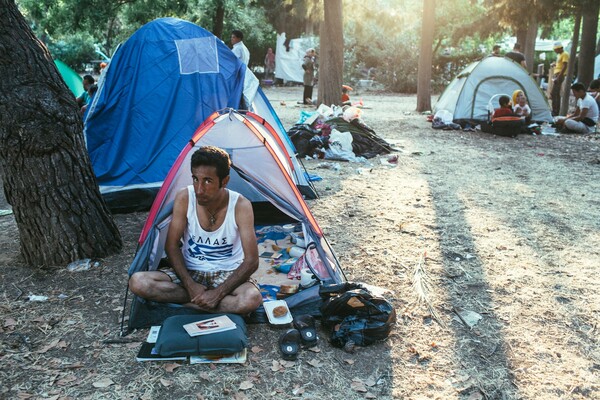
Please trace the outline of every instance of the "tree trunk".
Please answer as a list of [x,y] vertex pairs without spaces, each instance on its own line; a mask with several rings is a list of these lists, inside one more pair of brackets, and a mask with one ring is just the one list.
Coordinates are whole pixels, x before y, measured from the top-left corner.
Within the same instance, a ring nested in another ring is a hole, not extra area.
[[600,9],[600,2],[596,1],[591,1],[588,5],[582,18],[581,46],[580,47],[577,78],[579,82],[583,83],[587,88],[594,78],[594,75],[596,39],[598,26],[598,16]]
[[228,38],[223,38],[224,19],[225,11],[224,0],[216,0],[215,20],[214,18],[213,33],[216,37],[220,38],[226,42]]
[[561,98],[559,115],[567,115],[569,107],[569,101],[571,92],[571,88],[570,90],[573,74],[576,68],[574,68],[580,33],[580,29],[582,17],[582,13],[579,9],[576,14],[570,53],[568,62],[566,75],[564,80],[564,84]]
[[[516,42],[524,46],[527,40],[527,26],[521,26],[516,32]],[[523,46],[522,49],[523,51]]]
[[14,0],[0,0],[0,111],[0,160],[3,171],[4,188],[7,200],[12,205],[20,236],[21,252],[26,262],[33,265],[59,265],[83,258],[100,258],[121,249],[121,236],[101,197],[84,143],[82,132],[83,125],[75,100],[59,74],[48,51],[35,36],[18,10]]
[[527,29],[526,41],[523,49],[528,72],[531,73],[535,71],[534,66],[534,60],[536,40],[537,39],[538,23],[535,13],[531,13],[530,16]]
[[417,106],[416,111],[421,112],[431,110],[431,74],[433,53],[432,49],[434,32],[435,14],[435,0],[424,0],[422,18],[421,41],[420,51],[418,63],[417,101]]
[[341,92],[343,81],[343,53],[344,49],[343,34],[342,0],[323,0],[324,8],[324,19],[320,29],[320,48],[318,76],[318,104],[334,105],[341,105]]

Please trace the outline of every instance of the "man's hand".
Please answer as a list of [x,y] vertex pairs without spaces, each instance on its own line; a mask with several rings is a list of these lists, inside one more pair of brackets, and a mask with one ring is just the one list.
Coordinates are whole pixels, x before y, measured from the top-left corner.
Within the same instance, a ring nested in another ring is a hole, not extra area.
[[187,290],[189,296],[192,303],[196,304],[194,300],[196,298],[203,295],[203,293],[207,291],[207,289],[205,286],[193,281],[186,285],[186,292]]
[[205,289],[200,293],[198,293],[195,297],[191,298],[191,302],[196,305],[203,309],[212,310],[216,309],[220,302],[222,297],[217,290],[213,289]]

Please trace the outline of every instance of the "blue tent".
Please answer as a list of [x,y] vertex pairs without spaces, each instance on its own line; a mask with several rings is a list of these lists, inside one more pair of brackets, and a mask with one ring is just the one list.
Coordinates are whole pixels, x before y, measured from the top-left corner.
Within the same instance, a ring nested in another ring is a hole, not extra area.
[[246,109],[245,104],[252,104],[258,87],[258,80],[221,40],[197,25],[176,18],[161,18],[144,25],[118,48],[100,80],[99,87],[85,120],[84,133],[93,168],[105,199],[112,211],[129,211],[149,208],[153,198],[180,151],[193,135],[195,129],[214,112],[223,108]]

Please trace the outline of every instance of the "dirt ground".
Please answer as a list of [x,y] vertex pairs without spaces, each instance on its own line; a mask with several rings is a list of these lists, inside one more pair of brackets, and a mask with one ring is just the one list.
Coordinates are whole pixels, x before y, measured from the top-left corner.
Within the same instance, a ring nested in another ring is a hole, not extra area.
[[[398,323],[387,341],[347,353],[328,344],[324,330],[316,350],[303,350],[297,362],[282,362],[276,344],[282,329],[264,325],[249,325],[251,348],[246,365],[188,365],[136,362],[135,356],[147,329],[119,338],[119,324],[127,276],[146,213],[115,216],[124,240],[124,250],[85,272],[68,272],[64,266],[40,269],[25,265],[20,258],[18,232],[12,215],[0,216],[0,398],[13,399],[300,399],[561,399],[600,398],[600,135],[527,136],[510,139],[475,132],[433,131],[423,115],[415,113],[416,96],[353,92],[353,99],[364,99],[363,119],[382,137],[398,146],[399,164],[393,168],[374,158],[367,164],[338,162],[340,170],[321,168],[322,160],[304,161],[309,172],[324,178],[315,184],[321,198],[308,202],[338,256],[349,280],[366,282],[387,289],[398,314]],[[305,108],[297,106],[302,87],[265,90],[287,129],[292,126]],[[28,301],[30,295],[47,296],[47,301]],[[11,208],[0,196],[0,209]]]

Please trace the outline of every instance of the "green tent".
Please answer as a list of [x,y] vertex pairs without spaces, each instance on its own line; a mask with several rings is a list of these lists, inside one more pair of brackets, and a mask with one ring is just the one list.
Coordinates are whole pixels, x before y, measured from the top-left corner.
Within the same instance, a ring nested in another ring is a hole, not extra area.
[[78,74],[63,62],[59,60],[54,60],[55,64],[57,67],[63,79],[73,94],[77,97],[81,95],[84,90],[83,86],[82,79]]

